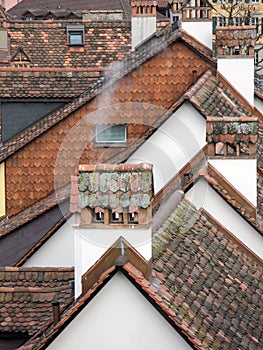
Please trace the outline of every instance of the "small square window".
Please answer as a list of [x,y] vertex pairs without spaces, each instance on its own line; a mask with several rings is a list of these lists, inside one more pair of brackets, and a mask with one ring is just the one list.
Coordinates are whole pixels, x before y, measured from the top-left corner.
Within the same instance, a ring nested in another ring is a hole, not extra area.
[[97,125],[96,128],[96,143],[115,143],[119,144],[122,143],[126,143],[126,125],[122,124],[113,124],[109,125]]
[[68,26],[67,29],[68,45],[73,46],[83,46],[84,44],[84,26]]

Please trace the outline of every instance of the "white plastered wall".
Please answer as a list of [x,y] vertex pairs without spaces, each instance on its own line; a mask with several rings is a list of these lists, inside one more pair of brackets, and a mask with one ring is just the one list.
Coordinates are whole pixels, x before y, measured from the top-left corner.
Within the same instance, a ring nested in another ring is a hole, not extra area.
[[134,50],[137,45],[154,33],[155,33],[156,29],[156,17],[154,16],[150,17],[146,17],[140,16],[142,17],[132,17],[132,24],[131,22],[132,28],[132,50]]
[[196,155],[206,144],[206,121],[202,116],[189,102],[185,102],[138,150],[128,159],[127,163],[139,163],[144,162],[153,164],[154,192],[156,193],[174,176],[179,172],[182,167]]
[[257,205],[257,163],[256,159],[210,159],[209,163],[215,168],[242,194],[255,206]]
[[184,340],[158,312],[150,303],[127,279],[120,271],[118,274],[114,276],[85,308],[81,311],[52,343],[47,349],[50,350],[60,350],[71,349],[84,350],[88,349],[101,350],[109,349],[120,350],[143,350],[147,349],[156,350],[162,349],[169,350],[191,350],[191,348]]
[[196,207],[198,209],[203,208],[226,228],[242,242],[251,250],[262,259],[263,257],[263,237],[245,220],[223,199],[210,187],[206,180],[200,179],[186,194],[186,198],[190,200]]
[[81,293],[81,276],[105,253],[121,236],[129,243],[148,261],[152,256],[152,237],[151,228],[145,229],[139,229],[130,227],[132,228],[120,229],[90,229],[92,228],[86,229],[84,228],[76,229],[75,236],[75,297],[79,296]]
[[45,243],[25,262],[23,266],[28,267],[32,267],[36,266],[41,267],[70,267],[74,266],[74,229],[72,228],[73,218],[71,217],[67,222],[54,233],[52,237],[49,238],[46,243]]
[[220,73],[230,82],[230,84],[234,86],[237,91],[242,94],[251,105],[254,105],[254,58],[247,58],[241,57],[239,58],[217,58],[217,68]]
[[184,30],[192,36],[203,44],[210,49],[212,49],[212,21],[207,21],[203,22],[199,21],[190,22],[186,21],[187,22],[182,21],[182,29]]

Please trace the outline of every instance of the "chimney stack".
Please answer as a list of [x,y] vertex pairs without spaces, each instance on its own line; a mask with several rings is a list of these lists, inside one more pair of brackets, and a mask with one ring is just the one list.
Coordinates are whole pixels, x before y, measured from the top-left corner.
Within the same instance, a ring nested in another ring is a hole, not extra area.
[[255,26],[230,26],[226,27],[216,27],[217,62],[218,72],[222,74],[252,106],[254,105],[254,50],[256,35],[256,30]]
[[[184,30],[210,49],[212,49],[212,9],[209,3],[205,1],[199,0],[191,0],[185,7],[181,8],[181,4],[181,0],[178,0],[178,9],[180,7],[182,12],[182,20],[181,18],[182,25],[182,29]],[[175,4],[177,1],[174,1]]]
[[60,320],[60,302],[57,300],[52,300],[52,304],[53,318],[54,325],[56,325]]
[[132,50],[134,51],[136,46],[146,39],[151,35],[156,32],[156,14],[157,0],[131,0],[132,18]]

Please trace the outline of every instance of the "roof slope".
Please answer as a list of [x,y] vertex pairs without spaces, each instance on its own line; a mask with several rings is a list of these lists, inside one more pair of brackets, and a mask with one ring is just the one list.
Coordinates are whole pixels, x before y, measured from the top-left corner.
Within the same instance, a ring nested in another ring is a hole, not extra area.
[[43,9],[56,10],[60,9],[73,10],[81,10],[79,11],[88,10],[123,10],[128,18],[131,11],[127,12],[129,7],[129,0],[105,0],[101,1],[81,0],[24,0],[9,10],[9,13],[14,16],[21,17],[27,10],[32,9],[36,10],[37,9]]
[[224,81],[223,77],[218,74],[217,77],[213,75],[211,71],[207,71],[207,73],[203,75],[193,87],[187,91],[188,92],[184,95],[184,99],[189,98],[192,103],[198,108],[203,115],[213,117],[234,117],[239,118],[243,115],[251,117],[253,116],[253,111],[247,103],[238,93],[238,92],[231,87]]
[[161,286],[159,293],[163,300],[175,313],[175,318],[187,331],[191,338],[198,340],[201,344],[201,349],[262,349],[263,331],[261,326],[263,319],[262,313],[263,309],[262,297],[263,289],[262,279],[263,275],[262,261],[254,259],[230,237],[225,235],[215,227],[190,204],[184,200],[156,234],[153,240],[153,271]]
[[37,331],[49,320],[52,315],[52,310],[51,301],[55,299],[60,301],[63,308],[73,299],[72,290],[72,285],[71,281],[75,278],[73,268],[24,268],[4,267],[0,269],[0,297],[1,303],[0,326],[2,332],[27,332],[30,336]]
[[[107,116],[106,124],[123,123],[123,114],[127,117],[128,145],[126,149],[130,149],[135,140],[143,138],[147,129],[154,127],[160,115],[160,109],[168,108],[192,85],[193,77],[187,74],[189,64],[196,68],[198,76],[209,68],[213,69],[215,63],[212,59],[210,50],[205,50],[199,54],[189,46],[190,37],[185,33],[168,29],[155,36],[139,50],[114,68],[116,68],[104,83],[100,80],[88,90],[63,108],[45,117],[3,145],[0,150],[0,156],[2,160],[13,154],[6,162],[7,179],[11,182],[6,184],[8,203],[8,215],[10,216],[24,209],[54,190],[54,168],[58,151],[65,136],[72,132],[69,142],[65,147],[69,147],[64,157],[69,157],[73,159],[64,158],[69,166],[60,170],[62,180],[68,180],[78,165],[80,155],[82,151],[81,162],[96,164],[99,158],[101,163],[109,162],[109,158],[115,155],[122,155],[119,148],[93,148],[94,126],[97,122],[105,123],[105,116]],[[77,134],[73,126],[81,120],[86,124]],[[14,174],[19,170],[19,174],[25,174],[19,178],[20,184],[14,184]],[[101,107],[107,108],[107,113],[98,112],[95,119],[94,109],[100,111]],[[134,112],[134,105],[129,102],[137,102],[138,114]],[[22,190],[20,201],[14,200]],[[195,48],[199,44],[192,38],[193,44]],[[156,81],[159,81],[159,91],[156,91]],[[31,199],[27,196],[30,187]],[[99,95],[101,100],[93,99]],[[121,162],[125,160],[123,155],[123,159],[116,162]],[[184,54],[184,60],[180,59]],[[37,178],[38,184],[34,183]],[[29,188],[24,191],[25,186]],[[183,41],[187,40],[187,45]],[[88,114],[90,118],[85,118]],[[30,177],[26,174],[30,173]]]
[[121,259],[116,258],[119,254],[115,249],[111,249],[83,276],[83,280],[89,281],[89,287],[85,289],[83,294],[62,313],[60,322],[55,325],[48,324],[26,343],[21,349],[44,349],[88,303],[111,277],[120,269],[137,287],[162,314],[173,327],[196,349],[231,349],[236,350],[261,349],[263,337],[262,322],[262,313],[263,309],[262,296],[263,286],[262,282],[263,272],[262,262],[249,252],[225,231],[221,231],[220,226],[211,224],[208,220],[187,201],[183,200],[177,207],[155,235],[153,240],[152,285],[138,269],[138,256],[126,255],[126,249]]

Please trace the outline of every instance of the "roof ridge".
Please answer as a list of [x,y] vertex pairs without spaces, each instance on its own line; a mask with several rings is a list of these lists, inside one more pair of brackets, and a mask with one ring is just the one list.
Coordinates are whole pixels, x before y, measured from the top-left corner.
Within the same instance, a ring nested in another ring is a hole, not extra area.
[[212,70],[211,69],[207,69],[207,71],[200,77],[198,79],[189,89],[183,96],[184,99],[191,99],[201,87],[205,85],[205,84],[211,76],[213,76]]
[[200,208],[199,210],[202,215],[206,217],[208,221],[212,221],[213,225],[214,225],[218,226],[219,230],[231,237],[239,246],[240,248],[253,257],[253,259],[255,259],[259,261],[259,263],[263,265],[263,259],[256,254],[246,245],[234,235],[225,227],[213,216],[208,212],[207,212],[205,208]]
[[[231,187],[234,192],[238,197],[244,201],[247,206],[249,205],[252,212],[256,210],[256,207],[239,192],[224,176],[213,167],[209,165],[210,171],[206,174],[202,174],[202,175],[219,195],[237,211],[249,224],[259,232],[259,234],[263,235],[261,228],[257,225],[255,217],[256,213],[254,213],[254,218],[251,213],[245,210],[245,206],[240,203],[237,203],[236,197],[233,199],[224,193],[224,188],[222,185],[221,181],[228,185],[227,186]],[[220,182],[214,177],[212,173],[217,174],[221,178]]]

